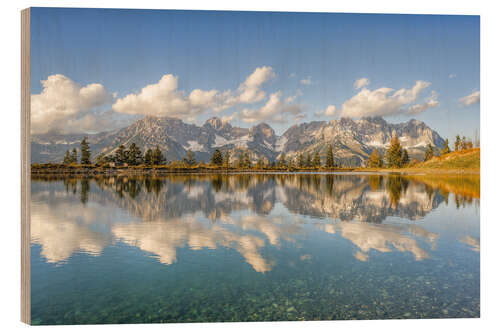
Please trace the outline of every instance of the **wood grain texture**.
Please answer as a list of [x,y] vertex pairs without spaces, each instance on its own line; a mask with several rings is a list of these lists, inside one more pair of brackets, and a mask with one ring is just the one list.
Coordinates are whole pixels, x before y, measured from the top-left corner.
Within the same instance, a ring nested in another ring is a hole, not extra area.
[[21,321],[28,324],[31,324],[30,283],[30,8],[21,11],[21,113]]

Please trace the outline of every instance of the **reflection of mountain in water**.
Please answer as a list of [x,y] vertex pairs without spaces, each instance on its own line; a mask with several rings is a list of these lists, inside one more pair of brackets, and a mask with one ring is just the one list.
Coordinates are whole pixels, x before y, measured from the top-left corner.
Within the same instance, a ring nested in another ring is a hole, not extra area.
[[[449,198],[430,185],[398,176],[383,176],[277,174],[273,175],[189,175],[154,178],[103,177],[92,179],[61,179],[56,182],[32,181],[32,213],[31,222],[32,242],[41,246],[41,254],[49,263],[67,262],[73,253],[82,252],[96,256],[117,240],[154,255],[162,264],[169,265],[177,262],[177,249],[187,246],[193,250],[223,248],[236,250],[257,273],[272,270],[273,262],[261,254],[266,244],[279,248],[282,242],[295,242],[297,234],[304,234],[304,224],[308,223],[307,217],[327,219],[314,221],[314,225],[325,233],[341,235],[359,248],[354,255],[360,262],[369,260],[371,250],[383,253],[397,251],[411,253],[417,261],[429,258],[429,252],[420,246],[418,239],[427,242],[433,250],[439,235],[414,224],[389,225],[381,223],[390,216],[413,220],[422,218]],[[479,242],[469,237],[461,240],[479,252]]]
[[[423,217],[447,199],[437,190],[421,182],[410,181],[400,176],[357,176],[335,175],[276,174],[272,175],[231,175],[173,176],[165,178],[132,178],[124,177],[96,178],[96,183],[100,190],[79,195],[82,201],[91,200],[123,208],[136,217],[149,220],[161,217],[167,218],[202,212],[205,216],[214,221],[235,211],[249,210],[260,215],[266,215],[279,203],[295,214],[317,217],[327,217],[347,221],[353,220],[380,223],[390,216],[416,220]],[[88,180],[81,180],[81,192],[88,191]]]

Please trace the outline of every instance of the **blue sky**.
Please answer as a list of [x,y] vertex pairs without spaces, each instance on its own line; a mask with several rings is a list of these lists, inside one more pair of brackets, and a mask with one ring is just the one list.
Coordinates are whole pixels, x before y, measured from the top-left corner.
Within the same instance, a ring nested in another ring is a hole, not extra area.
[[[443,136],[452,138],[457,132],[472,137],[474,129],[479,129],[480,52],[479,54],[479,16],[395,15],[196,11],[169,11],[33,8],[31,16],[31,90],[37,101],[32,107],[38,132],[66,124],[68,129],[80,126],[88,131],[95,131],[123,124],[147,114],[179,116],[190,122],[201,123],[211,116],[227,117],[233,125],[248,127],[262,121],[268,122],[280,133],[295,122],[336,119],[341,116],[382,115],[388,122],[400,122],[414,118],[424,121]],[[357,89],[352,85],[360,78],[368,78],[369,84]],[[194,100],[190,94],[195,89],[201,90],[206,97]],[[78,89],[91,84],[99,84],[88,89],[93,94],[78,94]],[[69,99],[56,108],[52,99],[56,96]],[[141,91],[146,85],[156,85],[151,87],[153,96]],[[259,68],[255,74],[246,86],[241,85]],[[47,80],[57,74],[63,75],[57,80]],[[243,98],[244,93],[256,93],[247,99]],[[400,98],[393,94],[403,88]],[[419,89],[416,81],[426,82]],[[159,83],[163,75],[172,75]],[[45,92],[41,80],[46,80]]]

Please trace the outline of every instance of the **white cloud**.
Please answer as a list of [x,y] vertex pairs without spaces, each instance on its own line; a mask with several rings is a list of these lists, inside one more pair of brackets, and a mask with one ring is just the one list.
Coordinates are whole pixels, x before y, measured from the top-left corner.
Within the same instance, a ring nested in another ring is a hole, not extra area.
[[413,115],[421,113],[427,110],[427,109],[439,106],[439,102],[437,99],[438,95],[436,91],[432,91],[431,94],[424,103],[420,104],[417,104],[409,106],[407,110],[407,113]]
[[288,74],[290,75],[287,77],[292,78],[296,77],[296,74],[294,73],[290,73],[292,74]]
[[278,123],[284,123],[288,121],[288,116],[292,116],[294,120],[302,118],[303,114],[300,106],[281,101],[282,93],[279,91],[270,95],[268,100],[265,105],[258,109],[245,109],[241,112],[240,117],[244,122],[251,123],[266,121]]
[[398,114],[412,114],[425,111],[426,109],[440,105],[437,101],[437,94],[433,93],[428,99],[426,104],[414,104],[417,100],[422,92],[432,84],[429,82],[421,81],[417,81],[413,87],[409,89],[403,88],[395,91],[395,89],[384,87],[374,90],[369,90],[368,88],[364,88],[357,94],[342,104],[341,113],[342,116],[350,117],[377,116],[390,116]]
[[70,132],[76,129],[80,132],[94,130],[98,124],[97,116],[90,112],[92,109],[112,102],[113,98],[111,94],[99,83],[93,83],[83,87],[60,73],[50,76],[41,82],[43,88],[41,94],[33,94],[31,97],[31,132],[34,134],[45,133],[49,131]]
[[311,76],[307,76],[309,77],[300,80],[300,83],[303,85],[312,85],[313,81],[312,83],[312,78]]
[[448,78],[453,79],[457,77],[457,75],[453,73],[452,73],[450,74],[449,74]]
[[260,88],[263,84],[275,76],[273,69],[267,66],[256,68],[251,75],[250,74],[234,93],[230,91],[219,92],[218,90],[208,90],[194,89],[188,96],[185,92],[178,89],[178,77],[171,74],[164,75],[157,83],[149,85],[141,89],[139,93],[133,93],[117,100],[113,107],[114,111],[122,113],[161,116],[181,117],[185,119],[192,120],[209,109],[218,112],[239,104],[251,104],[265,99],[266,93]]
[[465,106],[470,106],[480,102],[480,91],[476,91],[472,93],[471,94],[461,98],[460,99],[459,101]]
[[355,89],[359,89],[363,87],[368,86],[370,84],[370,80],[367,78],[361,78],[357,80],[356,80],[353,85]]
[[315,113],[315,115],[320,116],[331,116],[329,117],[335,116],[339,114],[339,110],[333,105],[329,105],[325,110],[319,111]]

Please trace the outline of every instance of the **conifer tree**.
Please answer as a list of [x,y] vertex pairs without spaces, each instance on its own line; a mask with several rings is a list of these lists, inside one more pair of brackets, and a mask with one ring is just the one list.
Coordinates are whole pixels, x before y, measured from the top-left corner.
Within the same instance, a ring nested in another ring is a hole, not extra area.
[[335,163],[333,153],[333,148],[331,144],[330,144],[327,149],[326,162],[325,166],[328,168],[333,168],[335,167]]
[[455,140],[454,147],[454,151],[459,151],[461,146],[461,140],[460,135],[457,135]]
[[396,134],[391,140],[390,146],[386,153],[385,159],[388,166],[389,167],[393,168],[397,168],[401,167],[402,163],[402,147],[398,137]]
[[285,154],[282,153],[278,162],[278,167],[281,168],[286,168],[287,166],[286,158]]
[[222,154],[219,149],[216,149],[211,158],[211,164],[215,165],[220,166],[223,164],[223,158]]
[[91,154],[87,140],[89,138],[85,137],[81,142],[80,147],[81,145],[81,164],[90,164],[90,156]]
[[119,146],[115,152],[115,161],[120,164],[126,163],[128,158],[128,153],[126,150],[124,145],[123,144]]
[[304,161],[305,167],[312,167],[312,158],[310,153],[307,153],[305,157],[305,163]]
[[192,151],[190,150],[188,150],[186,156],[187,157],[184,157],[183,161],[186,165],[191,166],[195,165],[196,164],[196,160]]
[[434,152],[433,148],[431,144],[428,144],[425,154],[425,156],[424,161],[428,161],[429,160],[434,156]]
[[408,165],[410,161],[409,159],[409,155],[407,150],[405,149],[403,149],[401,160],[401,166],[403,167]]
[[128,150],[127,159],[127,163],[132,166],[142,164],[142,153],[140,149],[135,143],[131,143]]
[[147,151],[145,152],[143,160],[144,160],[144,164],[148,165],[152,165],[153,159],[153,151],[151,149],[147,149]]
[[104,153],[101,153],[97,156],[96,160],[96,164],[98,165],[102,165],[106,163],[106,161]]
[[230,166],[230,152],[228,151],[226,151],[224,155],[224,160],[223,165],[225,168],[229,168]]
[[251,161],[248,153],[245,153],[244,158],[244,167],[249,168],[253,167],[252,166],[252,162]]
[[314,157],[312,161],[312,165],[316,168],[322,167],[321,166],[321,160],[319,152],[316,152],[314,155]]
[[368,166],[372,168],[379,168],[383,167],[383,162],[381,158],[376,149],[375,148],[372,152],[368,161]]
[[444,155],[449,153],[450,152],[449,143],[448,139],[446,139],[444,143],[443,148],[441,150],[441,155]]
[[72,152],[71,153],[70,159],[70,163],[77,163],[77,161],[78,157],[76,148],[73,148]]
[[244,164],[244,155],[241,153],[240,152],[238,159],[237,167],[239,168],[243,168],[245,167]]
[[303,153],[299,153],[297,157],[297,165],[299,168],[303,168],[305,165],[304,157]]
[[257,169],[262,169],[264,165],[262,158],[259,158],[256,165]]
[[69,150],[67,150],[64,157],[63,162],[64,166],[65,165],[71,164],[71,158]]
[[158,145],[154,148],[152,159],[153,165],[162,165],[166,163],[166,159],[162,153]]

